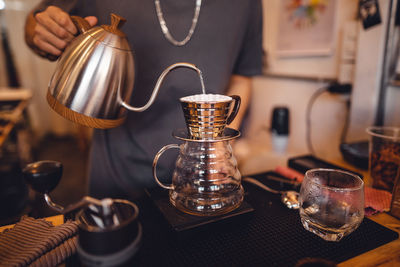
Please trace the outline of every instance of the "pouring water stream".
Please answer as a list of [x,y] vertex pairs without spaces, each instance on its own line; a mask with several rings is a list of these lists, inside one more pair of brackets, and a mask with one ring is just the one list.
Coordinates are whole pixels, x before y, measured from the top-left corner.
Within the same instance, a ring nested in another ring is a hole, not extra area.
[[198,73],[199,74],[200,82],[201,82],[202,94],[206,94],[205,88],[204,81],[203,77],[202,72],[200,69]]

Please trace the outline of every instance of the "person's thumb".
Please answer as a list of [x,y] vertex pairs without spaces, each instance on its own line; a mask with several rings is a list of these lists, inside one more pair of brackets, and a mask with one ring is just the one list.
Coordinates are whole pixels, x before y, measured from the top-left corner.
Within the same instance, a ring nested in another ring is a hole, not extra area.
[[97,17],[93,16],[87,16],[89,17],[85,17],[85,21],[86,19],[89,23],[91,27],[92,27],[96,25],[98,21]]

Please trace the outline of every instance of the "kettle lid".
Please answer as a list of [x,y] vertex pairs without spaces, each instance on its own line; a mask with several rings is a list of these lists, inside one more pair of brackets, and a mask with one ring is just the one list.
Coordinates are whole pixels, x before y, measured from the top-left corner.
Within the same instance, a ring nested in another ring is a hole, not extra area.
[[116,48],[118,49],[132,51],[127,40],[125,33],[120,30],[126,21],[126,19],[116,14],[111,13],[111,25],[103,25],[91,29],[86,33],[95,39],[110,47]]

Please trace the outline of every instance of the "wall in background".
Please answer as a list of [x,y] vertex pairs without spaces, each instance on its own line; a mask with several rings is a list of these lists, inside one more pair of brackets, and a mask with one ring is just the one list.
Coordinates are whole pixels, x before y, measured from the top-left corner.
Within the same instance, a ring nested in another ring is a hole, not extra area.
[[[352,98],[351,96],[352,104],[348,140],[353,141],[366,140],[368,137],[365,130],[369,126],[374,125],[377,112],[383,65],[387,24],[389,14],[390,0],[379,0],[382,19],[382,23],[366,30],[361,27],[358,36],[358,41],[355,71]],[[390,97],[399,97],[399,95],[389,89],[386,98],[387,102],[385,116],[390,119],[386,123],[387,126],[394,125],[393,117],[397,115],[393,112],[399,111],[398,107],[399,98],[388,99]]]
[[[7,86],[8,82],[5,60],[4,54],[3,51],[3,46],[1,41],[0,43],[0,87],[2,87]],[[1,32],[1,27],[0,29],[0,34]]]
[[[254,87],[250,109],[243,133],[243,138],[235,144],[235,150],[243,172],[246,173],[251,173],[273,169],[276,165],[286,165],[287,158],[295,156],[309,153],[306,143],[306,108],[308,101],[313,93],[320,88],[327,85],[321,82],[304,81],[292,79],[283,79],[264,77],[259,77],[254,80]],[[312,143],[317,155],[322,158],[340,158],[339,149],[340,137],[346,115],[345,108],[345,97],[323,93],[316,101],[313,107],[311,119],[312,123]],[[287,153],[278,153],[274,152],[271,142],[271,138],[268,129],[270,126],[272,109],[277,106],[287,106],[290,110],[290,131],[287,150]]]
[[344,24],[348,21],[354,21],[356,18],[358,0],[330,0],[336,2],[335,9],[335,19],[333,42],[333,48],[330,56],[295,57],[289,57],[283,58],[278,56],[276,52],[277,48],[277,39],[279,34],[279,22],[281,14],[280,9],[282,4],[288,1],[276,0],[263,0],[264,20],[264,48],[267,53],[268,72],[282,74],[287,74],[297,76],[329,78],[336,78],[338,74],[338,67],[339,55],[341,51],[342,35],[344,28]]
[[[274,54],[278,26],[279,0],[264,0],[264,47],[267,51],[268,73],[283,74],[288,76],[273,77],[269,76],[259,77],[254,80],[254,92],[247,122],[243,133],[244,137],[234,146],[244,174],[273,169],[277,165],[285,165],[288,157],[309,153],[306,143],[306,106],[312,94],[317,90],[327,84],[317,80],[297,79],[290,78],[290,76],[296,77],[329,78],[337,79],[341,74],[341,56],[344,51],[343,32],[349,22],[356,25],[357,38],[354,57],[355,61],[353,87],[353,92],[351,96],[340,96],[325,93],[318,98],[313,106],[311,119],[312,141],[317,156],[329,160],[341,160],[341,155],[339,149],[341,132],[343,128],[346,115],[345,100],[350,97],[352,102],[350,120],[351,126],[348,132],[348,141],[367,139],[365,128],[373,123],[376,107],[379,84],[381,63],[384,42],[385,22],[368,30],[363,29],[360,22],[353,23],[357,19],[358,0],[337,0],[335,39],[336,44],[332,54],[324,57],[280,58]],[[267,130],[270,124],[272,107],[281,105],[289,107],[291,114],[289,142],[287,152],[283,154],[273,152],[269,134]],[[382,18],[384,22],[388,9],[388,1],[380,1]]]
[[22,87],[31,89],[34,93],[29,108],[28,108],[32,126],[38,137],[50,132],[60,135],[75,133],[77,130],[75,125],[64,119],[53,111],[48,105],[46,99],[47,85],[54,70],[55,64],[50,62],[35,55],[26,45],[24,39],[24,31],[25,19],[30,10],[39,3],[39,0],[13,0],[15,1],[5,0],[6,7],[4,13],[8,31],[10,45],[20,78]]
[[399,86],[393,87],[395,86],[392,86],[388,88],[388,89],[386,97],[385,116],[385,125],[390,126],[395,126],[400,127],[400,88]]

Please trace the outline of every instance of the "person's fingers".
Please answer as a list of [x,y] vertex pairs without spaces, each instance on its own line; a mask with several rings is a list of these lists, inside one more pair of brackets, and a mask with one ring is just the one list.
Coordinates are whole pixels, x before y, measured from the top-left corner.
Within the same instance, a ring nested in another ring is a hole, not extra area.
[[56,22],[59,26],[67,31],[72,35],[74,35],[78,33],[76,26],[75,26],[70,17],[68,13],[65,12],[59,8],[54,6],[49,6],[46,11],[51,19]]
[[[45,41],[37,36],[36,35],[33,39],[33,42],[37,48],[38,48],[43,52],[39,53],[43,56],[46,54],[50,54],[58,56],[63,52],[51,44]],[[43,53],[44,52],[46,53]]]
[[98,22],[98,21],[97,17],[93,16],[87,16],[89,17],[85,17],[85,21],[86,19],[89,23],[91,27],[95,26]]
[[[53,6],[49,6],[46,10],[35,15],[36,22],[35,30],[35,34],[33,38],[33,43],[38,49],[40,55],[48,57],[50,55],[59,56],[71,40],[78,34],[78,30],[68,13],[57,7]],[[85,18],[91,27],[95,26],[99,20],[94,16],[89,16]]]
[[60,50],[64,50],[64,49],[67,45],[67,41],[59,38],[50,32],[40,24],[37,24],[35,27],[35,37],[45,42],[50,44]]
[[40,28],[41,31],[47,31],[55,36],[59,39],[64,40],[68,42],[74,38],[75,37],[64,28],[61,27],[45,13],[38,13],[35,17],[38,23],[37,22],[35,30],[36,32],[36,28]]

